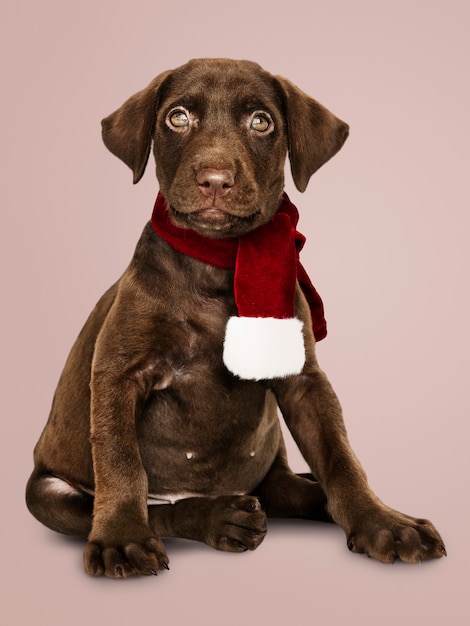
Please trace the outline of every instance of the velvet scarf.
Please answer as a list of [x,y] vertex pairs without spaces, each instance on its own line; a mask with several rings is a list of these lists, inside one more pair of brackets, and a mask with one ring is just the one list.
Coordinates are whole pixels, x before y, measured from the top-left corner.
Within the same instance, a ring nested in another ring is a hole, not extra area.
[[[322,301],[299,260],[299,254],[305,242],[305,237],[296,230],[299,217],[297,209],[284,193],[278,211],[270,221],[245,235],[235,238],[217,239],[206,237],[190,229],[179,227],[170,220],[166,199],[159,192],[154,208],[151,223],[156,233],[177,251],[225,270],[234,270],[234,294],[239,318],[257,320],[255,335],[259,334],[259,320],[293,320],[296,283],[298,281],[310,307],[312,327],[316,342],[322,340],[327,334]],[[265,375],[263,366],[260,371],[262,375],[245,375],[235,372],[242,377],[257,379],[288,375],[294,373],[288,365],[286,372],[274,368],[274,375]],[[235,342],[245,342],[245,360],[248,356],[250,332],[244,327],[239,329]],[[280,323],[265,342],[268,348],[272,339],[276,340],[283,332],[279,333]],[[285,354],[281,350],[280,359],[285,361]],[[286,338],[286,347],[290,344]],[[300,369],[297,364],[293,369]]]

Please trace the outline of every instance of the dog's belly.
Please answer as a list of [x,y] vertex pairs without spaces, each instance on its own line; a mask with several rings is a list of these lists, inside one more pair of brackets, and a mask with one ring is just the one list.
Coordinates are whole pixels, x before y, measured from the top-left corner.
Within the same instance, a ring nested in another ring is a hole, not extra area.
[[276,402],[272,393],[257,383],[237,382],[231,392],[220,386],[199,386],[197,392],[189,396],[185,394],[184,385],[158,392],[149,400],[137,424],[138,438],[143,464],[148,477],[150,502],[170,502],[186,497],[195,496],[250,493],[261,481],[271,466],[279,447],[281,435]]

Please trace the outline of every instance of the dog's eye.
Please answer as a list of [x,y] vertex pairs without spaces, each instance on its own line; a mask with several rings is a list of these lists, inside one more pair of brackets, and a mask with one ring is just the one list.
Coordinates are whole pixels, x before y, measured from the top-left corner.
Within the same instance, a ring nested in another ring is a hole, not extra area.
[[167,117],[167,122],[172,126],[176,128],[181,128],[189,125],[189,117],[188,112],[181,108],[171,110]]
[[268,131],[271,127],[272,121],[271,117],[266,113],[256,112],[252,117],[250,125],[251,129],[261,133]]

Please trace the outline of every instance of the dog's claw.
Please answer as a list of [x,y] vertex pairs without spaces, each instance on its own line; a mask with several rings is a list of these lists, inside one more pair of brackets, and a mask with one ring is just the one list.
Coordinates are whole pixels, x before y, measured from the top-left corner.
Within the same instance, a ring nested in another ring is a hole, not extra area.
[[441,551],[443,555],[447,557],[447,552],[445,547],[443,546],[441,546]]
[[155,569],[151,569],[149,570],[151,575],[156,576],[158,575],[158,573]]
[[116,570],[115,570],[118,577],[122,578],[123,576],[123,571],[121,567],[122,566],[116,566]]
[[163,568],[169,571],[169,566],[166,562],[162,562],[160,563]]

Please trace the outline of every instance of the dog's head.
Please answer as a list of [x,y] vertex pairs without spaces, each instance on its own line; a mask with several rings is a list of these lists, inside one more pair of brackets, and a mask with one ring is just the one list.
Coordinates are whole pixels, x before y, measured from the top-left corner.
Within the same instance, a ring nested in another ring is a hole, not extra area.
[[191,61],[179,68],[160,74],[143,90],[129,98],[119,109],[103,120],[103,139],[106,146],[132,169],[135,183],[139,181],[145,170],[152,144],[160,188],[171,208],[172,218],[178,225],[191,228],[204,235],[215,237],[239,236],[269,220],[277,210],[284,185],[284,164],[288,151],[293,179],[298,189],[304,191],[312,174],[341,148],[348,135],[348,126],[286,79],[272,75],[253,62],[223,59],[202,59]]

